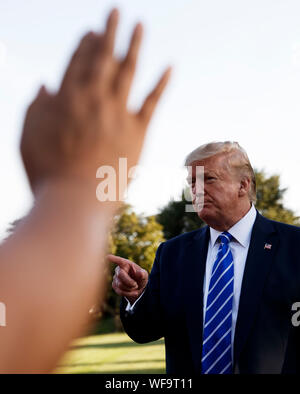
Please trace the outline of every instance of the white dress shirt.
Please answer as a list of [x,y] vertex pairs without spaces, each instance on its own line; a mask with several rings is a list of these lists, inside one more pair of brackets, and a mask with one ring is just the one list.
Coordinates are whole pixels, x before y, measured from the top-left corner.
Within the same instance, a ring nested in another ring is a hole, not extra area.
[[[234,337],[237,317],[242,283],[243,275],[250,242],[252,230],[256,217],[256,210],[253,204],[245,216],[241,219],[232,227],[227,231],[233,236],[233,240],[230,242],[230,246],[233,257],[234,273],[234,291],[232,317],[232,345],[234,342]],[[210,238],[208,248],[206,263],[206,267],[203,286],[204,299],[203,300],[203,326],[205,321],[205,314],[208,290],[213,265],[216,259],[219,246],[219,242],[216,241],[222,232],[210,228]],[[132,310],[143,294],[137,299],[132,306],[129,301],[126,308],[126,312]],[[233,351],[233,345],[232,347],[232,353]]]
[[[256,210],[252,204],[251,208],[246,215],[227,231],[233,236],[233,240],[229,244],[233,256],[234,276],[234,290],[232,316],[232,345],[234,342],[234,337],[237,317],[243,276],[247,256],[250,242],[253,225],[256,217]],[[215,261],[219,247],[219,242],[216,241],[222,232],[210,228],[210,237],[206,262],[206,267],[203,286],[204,299],[203,300],[203,325],[205,320],[205,313],[210,279],[213,265]]]

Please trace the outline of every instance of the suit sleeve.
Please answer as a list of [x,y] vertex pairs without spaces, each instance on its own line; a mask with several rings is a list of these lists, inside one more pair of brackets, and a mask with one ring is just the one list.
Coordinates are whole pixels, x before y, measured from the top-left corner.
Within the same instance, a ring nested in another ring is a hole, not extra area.
[[161,300],[161,280],[160,269],[161,263],[160,258],[163,245],[162,243],[157,250],[155,259],[144,294],[137,303],[132,311],[126,311],[127,302],[125,298],[122,298],[120,308],[120,316],[125,330],[131,339],[139,343],[145,343],[157,340],[164,336],[165,327],[164,318],[164,314],[162,313]]

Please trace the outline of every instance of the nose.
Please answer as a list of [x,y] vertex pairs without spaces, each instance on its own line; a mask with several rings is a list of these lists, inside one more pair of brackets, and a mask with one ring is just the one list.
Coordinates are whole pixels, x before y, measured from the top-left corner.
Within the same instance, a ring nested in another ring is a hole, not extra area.
[[204,182],[200,179],[198,179],[192,186],[192,193],[193,195],[198,197],[199,196],[204,196],[205,194]]
[[202,188],[196,185],[194,185],[192,189],[192,201],[194,208],[195,212],[198,213],[203,209],[204,205],[204,198],[205,194],[203,186]]

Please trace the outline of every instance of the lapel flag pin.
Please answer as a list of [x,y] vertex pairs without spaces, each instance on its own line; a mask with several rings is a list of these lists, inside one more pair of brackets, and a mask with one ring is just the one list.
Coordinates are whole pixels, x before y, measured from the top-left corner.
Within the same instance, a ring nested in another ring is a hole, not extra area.
[[264,248],[265,249],[269,249],[270,250],[272,246],[271,244],[265,243]]

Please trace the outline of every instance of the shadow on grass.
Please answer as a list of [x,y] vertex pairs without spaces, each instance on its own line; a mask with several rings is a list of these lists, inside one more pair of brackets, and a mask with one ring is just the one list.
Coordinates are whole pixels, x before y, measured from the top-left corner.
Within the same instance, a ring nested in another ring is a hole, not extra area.
[[150,346],[152,346],[156,344],[158,345],[162,345],[164,344],[164,340],[162,339],[157,341],[148,343],[140,344],[133,342],[117,342],[101,344],[94,344],[78,345],[74,345],[70,347],[70,350],[81,349],[104,348],[116,348],[121,347],[119,348],[129,347]]

